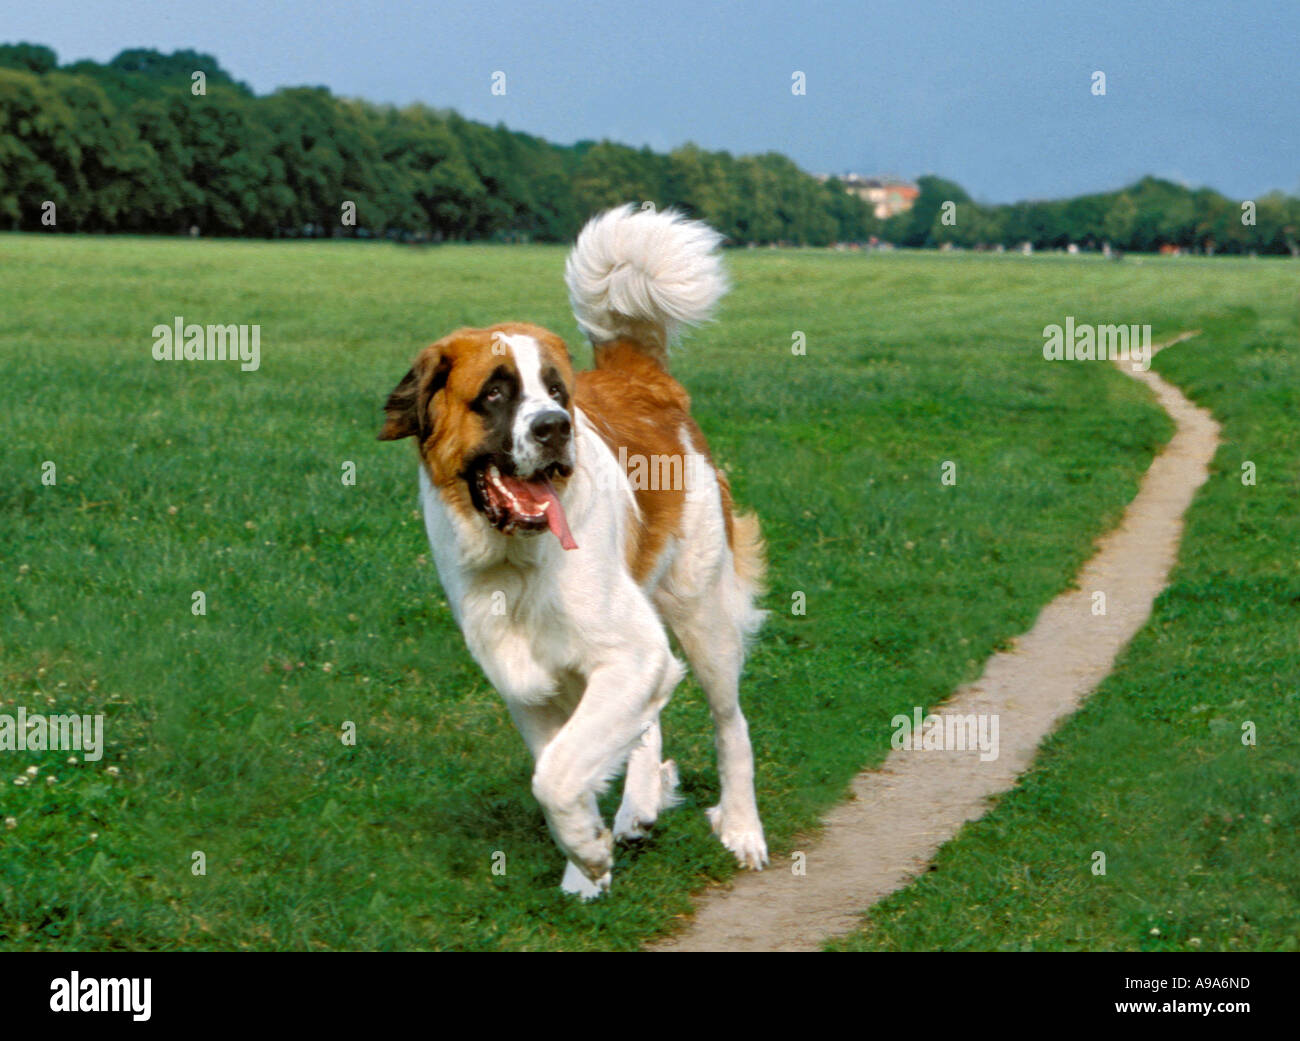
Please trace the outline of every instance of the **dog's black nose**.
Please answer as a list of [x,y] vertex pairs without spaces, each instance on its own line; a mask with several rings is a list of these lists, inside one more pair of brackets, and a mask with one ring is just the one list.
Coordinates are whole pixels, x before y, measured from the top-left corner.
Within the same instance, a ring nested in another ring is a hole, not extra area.
[[558,447],[567,439],[571,431],[571,422],[567,411],[553,410],[544,413],[535,418],[530,425],[530,432],[539,444],[549,447]]

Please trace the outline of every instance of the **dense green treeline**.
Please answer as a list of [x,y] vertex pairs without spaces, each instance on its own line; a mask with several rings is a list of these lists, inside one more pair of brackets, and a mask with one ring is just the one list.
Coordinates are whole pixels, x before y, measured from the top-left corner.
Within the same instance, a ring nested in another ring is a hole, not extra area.
[[[687,145],[666,156],[609,142],[583,142],[566,147],[420,105],[398,108],[333,97],[325,88],[291,88],[261,98],[229,76],[210,55],[127,50],[105,66],[86,61],[62,67],[48,47],[0,46],[0,227],[39,230],[44,200],[55,202],[58,228],[72,231],[181,233],[194,226],[211,235],[370,234],[437,239],[569,239],[593,211],[631,199],[683,206],[713,223],[735,241],[786,241],[822,245],[839,240],[864,238],[874,230],[869,208],[834,184],[822,184],[779,154],[737,158]],[[356,225],[344,224],[344,202],[355,203]],[[195,72],[205,74],[204,93],[195,94]]]
[[[1192,189],[1150,176],[1120,191],[1079,196],[1069,199],[989,206],[976,203],[957,185],[938,177],[919,178],[920,195],[911,210],[885,222],[884,237],[905,246],[939,246],[947,243],[963,247],[1001,244],[1012,247],[1029,241],[1036,248],[1063,248],[1073,243],[1085,249],[1098,249],[1107,243],[1120,250],[1155,251],[1167,246],[1207,253],[1289,253],[1300,256],[1300,200],[1277,191],[1253,200],[1230,200],[1210,188]],[[953,201],[953,223],[944,223],[944,203]]]
[[822,245],[878,238],[908,246],[1021,244],[1151,250],[1167,245],[1212,251],[1300,252],[1300,200],[1277,193],[1244,205],[1205,188],[1195,191],[1151,178],[1123,191],[1060,201],[988,206],[976,204],[959,186],[935,177],[920,178],[921,195],[912,210],[882,222],[836,178],[821,182],[778,153],[739,157],[687,144],[665,155],[606,141],[565,146],[421,105],[394,107],[335,97],[324,87],[296,87],[260,97],[221,68],[215,58],[193,51],[126,50],[107,64],[85,61],[60,66],[54,51],[37,44],[0,45],[0,229],[81,231],[248,236],[358,235],[425,239],[569,240],[591,212],[630,200],[678,206],[718,227],[732,242]]

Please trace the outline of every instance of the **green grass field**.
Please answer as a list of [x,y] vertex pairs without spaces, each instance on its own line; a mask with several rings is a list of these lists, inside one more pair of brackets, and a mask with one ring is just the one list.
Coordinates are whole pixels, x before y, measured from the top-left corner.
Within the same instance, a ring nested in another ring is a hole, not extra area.
[[[8,441],[0,463],[0,712],[104,712],[108,747],[101,762],[68,762],[67,753],[0,753],[0,946],[61,949],[627,949],[672,928],[696,890],[735,870],[699,812],[717,798],[710,725],[700,692],[687,681],[665,713],[666,752],[680,762],[686,799],[643,848],[619,853],[611,898],[583,906],[559,894],[560,861],[529,790],[530,761],[500,702],[468,656],[442,599],[416,510],[413,450],[375,440],[382,402],[418,348],[454,326],[527,318],[578,342],[564,296],[561,248],[243,243],[0,236],[0,388]],[[1197,934],[1205,945],[1284,946],[1296,900],[1296,694],[1296,268],[1284,262],[992,257],[753,251],[728,256],[736,287],[716,323],[692,337],[675,366],[741,502],[759,509],[770,544],[772,614],[742,687],[757,755],[759,797],[776,870],[785,870],[793,839],[841,796],[852,773],[887,754],[892,714],[941,700],[1068,584],[1096,536],[1114,523],[1171,426],[1141,388],[1106,364],[1043,362],[1042,326],[1058,321],[1152,323],[1156,339],[1193,326],[1207,331],[1157,363],[1228,422],[1219,471],[1197,505],[1178,582],[1103,693],[1055,739],[1040,771],[941,857],[941,871],[889,901],[855,944],[896,947],[1150,945],[1146,920],[1171,908],[1237,917]],[[189,322],[261,324],[261,368],[153,361],[151,329],[178,316]],[[1088,853],[1106,843],[1123,851],[1101,883],[1088,874]],[[1247,753],[1234,736],[1238,715],[1260,722],[1260,747]],[[1259,486],[1242,491],[1237,461],[1259,463]],[[957,485],[939,483],[944,461],[957,463]],[[207,616],[191,614],[193,591],[206,593]],[[339,740],[346,720],[358,727],[354,748]],[[356,463],[356,486],[340,481],[344,462]],[[41,484],[45,462],[57,465],[57,485]]]
[[[1214,300],[1192,312],[1205,335],[1158,356],[1154,367],[1221,419],[1224,439],[1210,481],[1190,511],[1179,564],[1152,617],[1103,686],[1050,741],[1034,769],[993,814],[966,827],[919,882],[878,905],[859,934],[834,944],[835,949],[1300,950],[1300,562],[1300,362],[1295,279],[1279,284],[1263,279],[1233,306]],[[1108,856],[1104,878],[1090,871],[1095,850]],[[1243,484],[1243,463],[1255,463],[1256,484]],[[1256,745],[1242,744],[1245,722],[1254,723]]]

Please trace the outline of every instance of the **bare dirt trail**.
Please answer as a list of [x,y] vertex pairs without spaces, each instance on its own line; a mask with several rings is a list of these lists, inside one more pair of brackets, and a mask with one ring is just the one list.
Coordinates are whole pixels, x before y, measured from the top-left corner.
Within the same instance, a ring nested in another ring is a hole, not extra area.
[[[963,823],[986,814],[989,796],[1008,790],[1028,767],[1040,743],[1110,673],[1117,655],[1146,621],[1176,559],[1185,511],[1207,474],[1219,442],[1219,425],[1153,371],[1135,372],[1123,361],[1120,369],[1149,386],[1177,426],[1174,437],[1152,463],[1118,527],[1103,537],[1076,579],[1077,588],[1060,594],[1043,609],[1032,629],[987,662],[983,676],[929,711],[946,715],[995,714],[999,719],[1000,756],[982,763],[979,751],[893,751],[879,769],[862,772],[854,781],[850,798],[828,814],[817,838],[797,847],[806,853],[806,875],[793,875],[789,860],[702,895],[689,927],[649,948],[658,951],[816,951],[828,938],[855,929],[866,909],[922,872],[942,844],[954,836]],[[1093,615],[1094,591],[1106,593],[1106,615]],[[1158,350],[1196,335],[1191,331],[1154,347]]]

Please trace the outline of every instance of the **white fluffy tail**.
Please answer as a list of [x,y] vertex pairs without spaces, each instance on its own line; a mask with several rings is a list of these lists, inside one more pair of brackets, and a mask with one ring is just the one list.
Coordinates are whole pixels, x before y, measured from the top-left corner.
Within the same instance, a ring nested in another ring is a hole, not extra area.
[[639,210],[630,204],[598,214],[585,225],[567,259],[565,275],[573,311],[584,334],[595,344],[622,338],[639,340],[658,353],[676,339],[684,327],[705,322],[729,285],[717,250],[724,237],[704,223],[687,219],[678,211]]

